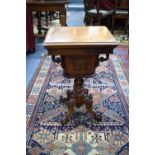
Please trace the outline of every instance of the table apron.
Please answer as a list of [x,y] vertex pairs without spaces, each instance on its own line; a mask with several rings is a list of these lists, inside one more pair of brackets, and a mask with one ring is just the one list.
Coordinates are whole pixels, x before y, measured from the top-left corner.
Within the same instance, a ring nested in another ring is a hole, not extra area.
[[65,6],[63,5],[59,5],[61,4],[57,5],[52,5],[54,4],[51,5],[47,4],[49,5],[45,4],[40,5],[38,4],[39,5],[33,4],[29,5],[27,5],[30,9],[32,11],[58,11],[62,14],[65,14],[66,10],[65,11]]
[[98,49],[94,48],[96,49],[48,49],[48,54],[51,55],[86,55],[84,56],[88,55],[92,55],[105,54],[112,54],[113,52],[113,48],[96,48]]

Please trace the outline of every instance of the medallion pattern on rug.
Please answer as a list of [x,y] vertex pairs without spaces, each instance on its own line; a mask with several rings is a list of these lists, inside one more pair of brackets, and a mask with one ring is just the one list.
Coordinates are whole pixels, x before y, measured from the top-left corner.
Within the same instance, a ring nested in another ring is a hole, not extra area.
[[[60,95],[66,96],[66,91],[73,88],[73,79],[68,79],[63,77],[63,71],[60,65],[53,63],[50,56],[47,56],[33,86],[30,94],[27,99],[27,154],[38,155],[108,155],[122,154],[128,155],[128,92],[128,79],[124,73],[120,62],[121,60],[115,55],[111,55],[109,60],[100,64],[96,69],[96,73],[91,78],[85,79],[85,87],[89,89],[89,93],[93,94],[93,108],[97,113],[102,115],[102,122],[95,122],[90,114],[86,112],[86,108],[83,106],[80,108],[76,108],[71,119],[70,123],[63,127],[59,122],[66,116],[67,106],[60,102],[59,99]],[[44,85],[47,72],[50,72],[45,89],[41,93],[41,89]],[[42,94],[42,96],[39,100],[36,98]]]

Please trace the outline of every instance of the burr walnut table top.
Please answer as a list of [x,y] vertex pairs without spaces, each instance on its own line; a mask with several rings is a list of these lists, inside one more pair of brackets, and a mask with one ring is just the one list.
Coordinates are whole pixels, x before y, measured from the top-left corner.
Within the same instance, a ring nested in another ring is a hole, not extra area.
[[98,46],[98,47],[103,46],[116,46],[117,44],[117,42],[109,30],[104,26],[83,26],[79,27],[52,27],[50,28],[44,41],[44,46],[47,47],[53,48],[57,47],[61,48],[80,47],[86,47],[86,48]]

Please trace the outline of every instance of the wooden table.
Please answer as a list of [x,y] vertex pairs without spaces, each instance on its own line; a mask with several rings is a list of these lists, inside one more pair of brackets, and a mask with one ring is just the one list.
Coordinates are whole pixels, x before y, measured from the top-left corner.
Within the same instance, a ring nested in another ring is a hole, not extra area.
[[[99,64],[100,61],[104,61],[108,60],[110,53],[113,54],[113,48],[117,46],[118,44],[115,39],[107,28],[103,26],[98,27],[90,26],[88,27],[85,26],[81,27],[64,27],[50,28],[45,39],[43,43],[44,47],[48,49],[48,54],[51,55],[54,62],[60,63],[64,71],[64,76],[68,78],[74,78],[74,85],[73,90],[67,90],[67,98],[60,97],[61,101],[68,105],[68,110],[67,114],[66,119],[62,120],[62,125],[68,123],[70,119],[75,106],[79,108],[85,103],[87,111],[91,113],[96,121],[101,121],[102,117],[98,115],[93,111],[92,106],[93,104],[92,95],[88,93],[88,90],[83,87],[84,80],[82,79],[85,77],[89,77],[95,73],[95,69]],[[100,57],[99,54],[105,54],[107,57]],[[59,57],[56,55],[60,55]]]
[[[63,26],[67,25],[66,24],[66,13],[65,4],[68,4],[69,2],[69,0],[26,0],[26,4],[32,12],[33,11],[59,11],[60,15],[60,24]],[[41,34],[41,23],[40,21],[42,20],[38,19],[38,33]],[[37,17],[40,18],[40,16]]]

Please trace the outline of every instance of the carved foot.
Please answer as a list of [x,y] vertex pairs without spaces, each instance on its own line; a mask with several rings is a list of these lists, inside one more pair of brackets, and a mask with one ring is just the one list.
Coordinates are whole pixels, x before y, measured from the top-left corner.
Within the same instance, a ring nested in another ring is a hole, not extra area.
[[95,117],[94,115],[94,120],[98,122],[102,121],[102,116],[100,115],[96,115]]
[[69,122],[70,120],[67,116],[65,119],[61,121],[62,126],[63,126]]
[[95,121],[99,122],[102,121],[102,116],[96,114],[96,113],[93,109],[92,107],[93,103],[92,99],[92,95],[89,95],[89,96],[85,98],[85,103],[87,111],[93,115]]
[[73,112],[75,105],[76,107],[77,101],[75,98],[72,98],[68,101],[63,103],[67,104],[68,108],[67,114],[65,119],[61,121],[61,123],[63,126],[69,122]]

